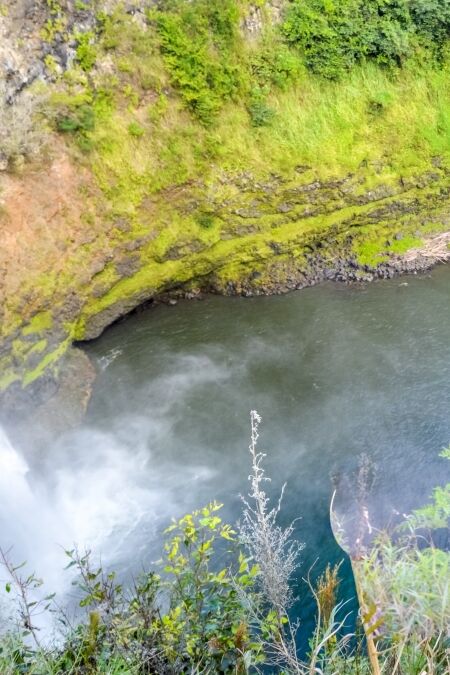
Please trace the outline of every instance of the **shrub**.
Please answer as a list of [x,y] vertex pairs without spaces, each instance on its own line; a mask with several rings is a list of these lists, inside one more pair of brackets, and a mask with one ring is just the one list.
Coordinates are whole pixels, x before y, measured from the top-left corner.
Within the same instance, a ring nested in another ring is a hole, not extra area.
[[249,103],[248,107],[248,111],[251,119],[252,125],[256,127],[268,126],[272,121],[274,117],[275,113],[273,109],[263,100],[259,99],[255,99]]
[[[197,672],[199,667],[206,673],[244,673],[251,664],[255,664],[261,659],[261,644],[253,633],[244,596],[253,588],[257,570],[241,553],[226,558],[226,552],[220,542],[227,543],[235,552],[237,543],[234,530],[217,515],[222,506],[215,502],[174,522],[165,532],[168,536],[164,548],[163,577],[153,571],[141,575],[132,588],[125,591],[113,572],[106,573],[101,567],[93,567],[90,553],[80,554],[77,550],[68,551],[70,566],[78,571],[77,585],[81,594],[79,604],[88,614],[73,631],[61,616],[66,632],[63,648],[42,648],[35,620],[53,597],[29,603],[28,593],[36,591],[41,583],[32,575],[20,576],[20,567],[14,567],[2,553],[2,559],[20,596],[20,609],[25,635],[30,634],[36,640],[36,649],[27,649],[20,636],[6,637],[0,648],[0,666],[8,663],[12,673],[35,672],[34,667],[45,661],[48,669],[43,672],[110,673],[119,663],[125,670],[119,672],[175,674]],[[9,582],[6,590],[12,591]]]
[[70,111],[62,112],[57,119],[57,127],[59,131],[72,133],[92,131],[95,126],[95,114],[93,108],[88,104],[83,104]]
[[342,0],[338,3],[331,0],[292,0],[282,31],[288,43],[299,47],[307,65],[312,71],[329,78],[336,78],[362,59],[373,59],[384,65],[400,65],[420,47],[426,47],[439,56],[450,35],[450,10],[447,0],[414,0],[410,2],[403,0]]
[[302,70],[302,64],[297,54],[279,39],[277,39],[273,36],[265,36],[262,41],[258,49],[252,53],[249,58],[249,65],[252,78],[261,87],[273,85],[283,89],[287,88],[288,84],[297,80]]
[[179,89],[186,104],[205,125],[210,125],[226,99],[234,98],[240,87],[240,73],[236,57],[236,49],[238,18],[237,8],[234,0],[198,0],[194,3],[184,0],[179,0],[172,3],[162,11],[153,12],[152,16],[155,20],[163,56],[173,82]]
[[144,135],[145,131],[146,130],[137,123],[138,122],[132,121],[128,126],[128,133],[132,136],[136,138],[138,138]]
[[87,72],[91,70],[95,64],[97,56],[97,49],[94,43],[94,34],[91,30],[83,33],[75,33],[74,38],[77,43],[76,52],[76,59],[83,71]]
[[53,95],[47,110],[47,116],[52,120],[57,131],[72,135],[80,148],[87,153],[93,148],[92,133],[96,128],[98,121],[103,119],[108,115],[111,108],[111,100],[110,93],[98,87],[96,94],[84,91],[72,94],[68,92],[60,91]]
[[426,44],[436,55],[438,59],[442,58],[443,52],[450,36],[450,4],[445,0],[411,0],[410,7],[411,17],[419,35],[423,38]]
[[20,157],[29,157],[37,154],[46,141],[47,134],[40,114],[44,103],[43,95],[29,90],[16,97],[13,102],[7,103],[5,86],[0,84],[0,164],[5,169],[13,162]]
[[215,218],[214,220],[214,215],[210,213],[202,212],[203,213],[199,213],[196,217],[197,222],[201,228],[206,229],[210,229],[214,226]]

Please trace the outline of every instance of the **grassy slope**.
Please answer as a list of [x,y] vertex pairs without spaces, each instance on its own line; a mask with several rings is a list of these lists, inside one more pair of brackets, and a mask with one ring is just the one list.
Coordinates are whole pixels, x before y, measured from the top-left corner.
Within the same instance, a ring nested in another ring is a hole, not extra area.
[[[385,165],[396,175],[416,173],[429,167],[430,157],[440,155],[448,161],[450,157],[450,99],[448,67],[421,69],[414,63],[392,72],[370,63],[353,69],[340,82],[328,81],[300,69],[294,80],[283,89],[272,88],[266,99],[275,114],[269,125],[257,128],[252,125],[244,100],[238,99],[224,106],[210,127],[206,128],[184,109],[178,96],[169,86],[169,79],[159,53],[140,53],[147,41],[154,47],[157,37],[153,35],[140,35],[137,29],[117,22],[116,30],[131,30],[144,44],[120,48],[118,59],[120,73],[114,94],[122,96],[115,112],[91,134],[99,177],[109,168],[121,182],[120,197],[126,203],[162,188],[206,175],[211,182],[223,171],[251,171],[257,176],[265,176],[272,171],[288,174],[299,164],[308,164],[322,177],[338,176],[358,169],[362,163],[374,160]],[[157,96],[146,105],[144,86],[151,73],[152,91]],[[137,138],[129,132],[129,122],[137,122],[143,133]],[[140,177],[141,193],[130,193]],[[133,72],[138,62],[141,73]],[[123,50],[128,56],[119,56]]]

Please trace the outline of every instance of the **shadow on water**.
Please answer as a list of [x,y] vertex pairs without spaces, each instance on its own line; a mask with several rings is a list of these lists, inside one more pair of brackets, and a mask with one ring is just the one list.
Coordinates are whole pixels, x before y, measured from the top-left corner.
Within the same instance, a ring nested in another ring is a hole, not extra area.
[[[428,278],[411,278],[355,287],[326,285],[283,296],[246,299],[209,297],[200,302],[181,302],[175,307],[159,306],[137,314],[112,327],[85,349],[99,369],[84,426],[53,441],[37,462],[29,452],[22,475],[35,500],[33,537],[25,530],[31,512],[7,497],[5,485],[1,482],[2,538],[14,542],[19,554],[26,556],[52,586],[64,584],[58,571],[64,564],[59,544],[67,548],[74,542],[96,548],[106,562],[130,571],[159,558],[160,533],[168,519],[215,499],[225,502],[225,517],[235,521],[240,512],[239,494],[247,491],[249,410],[256,408],[263,418],[260,448],[267,450],[266,466],[274,493],[287,481],[282,517],[286,523],[298,516],[297,535],[306,544],[300,578],[317,559],[316,574],[343,556],[330,529],[329,508],[332,472],[352,472],[362,451],[369,454],[378,467],[378,496],[384,510],[405,511],[424,502],[433,485],[445,482],[437,452],[450,441],[450,312],[450,269],[439,268]],[[314,608],[304,583],[298,578],[298,614],[304,623],[304,636],[311,627]],[[355,596],[349,567],[345,563],[342,596]]]

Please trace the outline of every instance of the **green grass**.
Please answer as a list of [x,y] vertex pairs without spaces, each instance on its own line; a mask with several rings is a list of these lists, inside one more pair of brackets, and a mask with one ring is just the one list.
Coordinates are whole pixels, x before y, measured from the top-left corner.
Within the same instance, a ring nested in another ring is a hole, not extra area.
[[[243,113],[233,106],[221,116],[216,132],[221,140],[221,154],[230,170],[239,166],[253,167],[260,171],[289,171],[299,164],[306,164],[314,168],[319,174],[338,175],[358,169],[362,162],[378,161],[392,167],[398,175],[402,170],[415,171],[425,168],[432,155],[441,155],[448,161],[450,154],[450,91],[446,84],[449,75],[448,70],[415,72],[407,69],[394,77],[376,66],[367,64],[353,70],[343,82],[327,82],[305,73],[299,82],[285,91],[273,93],[269,99],[275,113],[271,126],[255,130],[251,129]],[[374,115],[372,103],[376,98],[387,101],[382,109]]]
[[[71,96],[83,100],[80,83],[87,89],[83,105],[60,118],[59,124],[82,131],[81,146],[92,152],[87,161],[93,164],[101,187],[119,210],[130,211],[147,195],[177,184],[199,179],[210,184],[224,172],[248,171],[260,177],[273,172],[292,173],[296,166],[306,164],[323,177],[355,172],[362,163],[378,162],[398,174],[417,174],[429,165],[431,156],[440,155],[448,162],[450,155],[450,89],[448,85],[450,65],[428,60],[427,67],[413,59],[405,61],[400,68],[386,68],[374,61],[358,62],[338,80],[326,80],[307,69],[306,60],[297,49],[287,46],[283,32],[267,25],[259,41],[243,40],[238,30],[240,18],[249,9],[245,1],[173,0],[167,7],[150,12],[151,24],[145,31],[118,7],[110,17],[104,16],[95,47],[98,61],[107,58],[113,63],[113,73],[96,78],[94,88],[79,65],[72,72]],[[90,104],[95,114],[95,129],[91,128]]]
[[118,109],[107,119],[98,123],[96,131],[90,134],[95,150],[92,156],[96,174],[107,195],[124,211],[139,204],[146,195],[176,184],[199,179],[208,183],[215,182],[223,170],[232,173],[244,170],[261,177],[275,171],[290,176],[297,165],[308,165],[321,177],[339,176],[356,171],[361,165],[373,163],[381,164],[397,176],[417,174],[429,167],[431,156],[440,155],[446,163],[450,158],[450,90],[446,85],[449,74],[448,69],[417,72],[406,69],[394,77],[376,66],[366,65],[354,69],[343,82],[327,82],[305,72],[300,81],[286,90],[273,92],[268,99],[275,114],[269,126],[254,128],[244,103],[231,103],[222,110],[213,129],[206,129],[185,111],[177,97],[169,99],[165,114],[155,122],[151,121],[155,103],[143,110],[138,107],[140,137],[130,134],[130,125],[137,124],[134,111]]

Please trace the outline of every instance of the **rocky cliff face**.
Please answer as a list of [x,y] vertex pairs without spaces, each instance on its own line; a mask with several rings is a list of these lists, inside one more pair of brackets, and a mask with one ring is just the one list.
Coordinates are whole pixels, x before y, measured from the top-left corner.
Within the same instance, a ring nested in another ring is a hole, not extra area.
[[[30,408],[34,401],[47,399],[58,387],[60,367],[73,342],[95,338],[111,323],[142,303],[178,295],[196,296],[201,290],[243,295],[282,292],[312,284],[324,279],[357,280],[388,276],[400,270],[414,271],[447,254],[446,240],[434,256],[420,256],[420,247],[437,233],[448,230],[450,173],[437,157],[430,159],[429,167],[407,176],[396,175],[382,162],[367,163],[354,172],[325,179],[312,167],[302,165],[281,175],[272,173],[269,160],[265,175],[249,171],[216,171],[212,176],[187,180],[133,197],[133,211],[113,209],[107,163],[102,175],[95,162],[81,161],[70,143],[50,130],[46,152],[37,160],[4,164],[0,176],[0,221],[2,244],[0,250],[0,387],[3,414]],[[70,37],[77,30],[88,31],[96,17],[88,3],[67,2],[64,12],[54,13],[52,3],[22,0],[2,3],[0,61],[3,74],[3,101],[6,106],[20,105],[33,83],[47,82],[72,65],[76,46]],[[250,6],[241,28],[254,37],[260,31],[264,17],[259,6]],[[134,115],[142,120],[154,93],[145,91]],[[272,22],[279,20],[282,4],[276,0],[265,8]],[[142,8],[131,2],[126,10],[139,23]],[[418,252],[402,262],[401,254],[412,248]],[[142,152],[131,138],[127,152]],[[132,189],[141,190],[139,171]],[[100,67],[109,68],[105,58]]]
[[[73,64],[76,51],[76,41],[74,35],[92,30],[99,12],[110,12],[119,4],[118,0],[97,0],[86,2],[74,0],[2,0],[0,7],[0,71],[4,86],[3,95],[10,104],[14,103],[22,93],[35,82],[51,81],[56,74],[68,70]],[[145,9],[153,4],[152,0],[141,2],[134,0],[128,0],[121,4],[130,15],[143,14]]]
[[4,88],[3,94],[7,102],[11,104],[15,101],[22,91],[37,79],[45,75],[44,57],[50,50],[41,38],[41,32],[44,28],[45,23],[51,17],[47,3],[33,0],[8,0],[1,5],[0,30],[0,66]]

